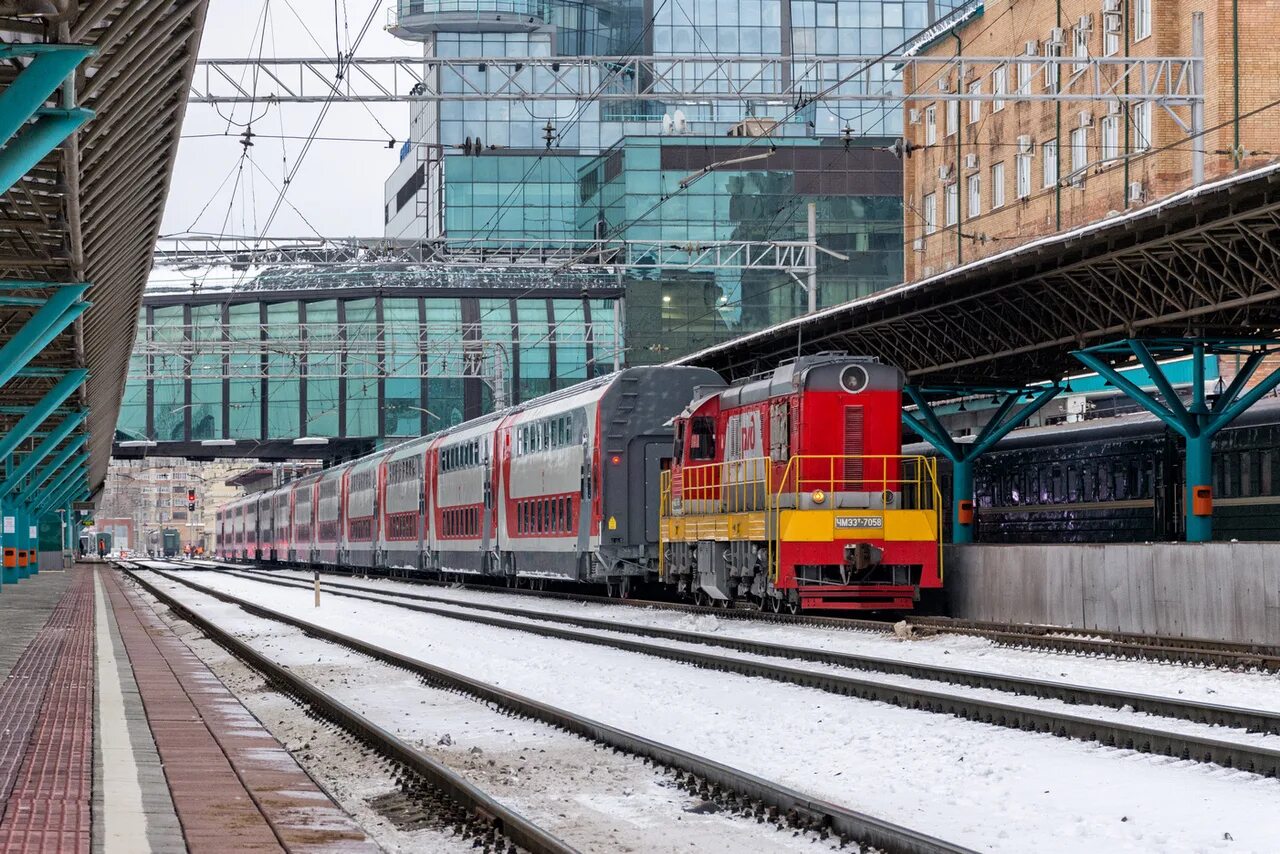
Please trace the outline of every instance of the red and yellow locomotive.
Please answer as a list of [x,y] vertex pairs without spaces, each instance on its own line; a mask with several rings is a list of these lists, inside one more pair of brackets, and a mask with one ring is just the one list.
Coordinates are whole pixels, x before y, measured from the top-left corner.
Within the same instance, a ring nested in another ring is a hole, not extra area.
[[663,477],[660,516],[660,570],[664,581],[701,601],[727,605],[750,603],[771,610],[830,609],[905,610],[913,607],[923,589],[942,587],[940,496],[933,459],[901,455],[901,371],[873,360],[834,353],[803,357],[741,384],[704,391],[675,421],[674,459]]

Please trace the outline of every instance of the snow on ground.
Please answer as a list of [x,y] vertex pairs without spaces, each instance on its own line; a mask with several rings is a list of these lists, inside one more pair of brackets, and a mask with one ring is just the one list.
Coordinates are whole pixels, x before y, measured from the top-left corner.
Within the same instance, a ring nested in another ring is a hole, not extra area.
[[[709,652],[731,658],[766,662],[796,669],[840,675],[879,684],[895,685],[964,697],[976,698],[1078,717],[1086,717],[1137,726],[1149,726],[1157,729],[1280,751],[1280,735],[1253,733],[1240,729],[1212,726],[1133,711],[1131,707],[1116,709],[1107,707],[1074,705],[1060,700],[1015,695],[995,689],[973,688],[902,675],[871,672],[842,666],[781,657],[750,654],[701,644],[664,640],[651,640],[653,646],[699,652]],[[605,630],[587,629],[557,623],[551,618],[542,620],[504,615],[499,618],[515,623],[533,626],[550,624],[560,629],[590,636],[624,638],[630,642],[644,642],[643,638]],[[384,588],[371,590],[372,595],[392,594]],[[700,631],[715,640],[718,635]]]
[[[315,610],[310,591],[269,586],[217,573],[191,573],[195,580],[524,694],[715,759],[845,805],[982,850],[1020,852],[1117,851],[1274,851],[1280,836],[1280,783],[1242,772],[966,722],[947,716],[908,710],[754,678],[699,669],[630,653],[470,624],[382,605],[329,596]],[[182,599],[197,602],[205,597],[164,581]]]
[[[905,641],[888,634],[807,626],[793,626],[629,606],[572,602],[487,591],[419,585],[378,579],[327,578],[379,590],[400,591],[470,603],[494,605],[685,631],[900,660],[1191,700],[1201,702],[1280,712],[1280,675],[1255,672],[1236,672],[1177,664],[1119,659],[1113,660],[1056,652],[1002,647],[980,637],[942,634]],[[312,575],[298,572],[272,573],[309,581]]]
[[[414,676],[360,654],[305,635],[299,630],[247,615],[235,607],[199,595],[201,611],[224,625],[233,624],[250,645],[447,766],[581,851],[712,852],[825,852],[832,844],[815,846],[816,837],[793,836],[770,825],[719,813],[716,807],[677,788],[673,777],[635,759],[530,719],[508,716],[460,694],[429,687]],[[304,753],[343,744],[337,736],[306,721],[304,740],[291,746]],[[356,779],[367,773],[366,762],[355,765]],[[670,832],[678,824],[678,840]]]

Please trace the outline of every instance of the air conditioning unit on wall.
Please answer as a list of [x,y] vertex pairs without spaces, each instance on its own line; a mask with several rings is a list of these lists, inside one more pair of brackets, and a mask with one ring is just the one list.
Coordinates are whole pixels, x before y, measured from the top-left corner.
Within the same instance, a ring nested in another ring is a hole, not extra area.
[[1146,192],[1143,181],[1132,181],[1128,187],[1128,199],[1130,203],[1139,203],[1145,201]]
[[965,155],[965,168],[970,170],[978,168],[979,164],[978,155],[975,153],[970,153]]

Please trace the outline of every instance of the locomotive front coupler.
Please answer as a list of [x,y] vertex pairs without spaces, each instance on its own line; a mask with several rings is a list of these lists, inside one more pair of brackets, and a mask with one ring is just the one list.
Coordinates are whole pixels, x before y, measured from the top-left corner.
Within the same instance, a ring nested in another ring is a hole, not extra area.
[[844,551],[846,563],[861,571],[879,565],[883,558],[883,549],[870,543],[863,542],[846,544]]

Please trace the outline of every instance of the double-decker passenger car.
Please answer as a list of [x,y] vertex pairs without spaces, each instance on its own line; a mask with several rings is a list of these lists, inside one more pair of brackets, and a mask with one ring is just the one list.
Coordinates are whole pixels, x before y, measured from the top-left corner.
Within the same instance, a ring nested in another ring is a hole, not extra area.
[[431,573],[446,577],[485,576],[538,586],[548,581],[601,583],[623,596],[635,582],[662,582],[706,601],[785,607],[910,608],[920,589],[939,586],[937,491],[931,461],[900,457],[900,374],[893,368],[841,355],[801,359],[756,382],[729,387],[711,370],[680,366],[638,367],[595,379],[332,468],[262,496],[245,497],[223,509],[224,519],[246,518],[255,531],[219,550],[229,558]]

